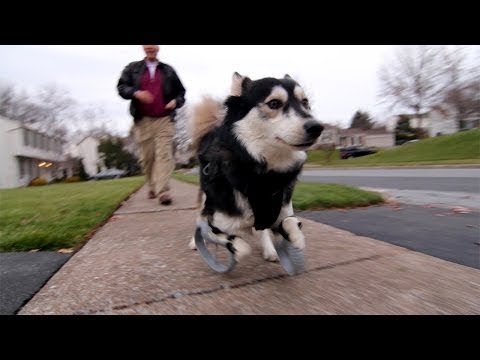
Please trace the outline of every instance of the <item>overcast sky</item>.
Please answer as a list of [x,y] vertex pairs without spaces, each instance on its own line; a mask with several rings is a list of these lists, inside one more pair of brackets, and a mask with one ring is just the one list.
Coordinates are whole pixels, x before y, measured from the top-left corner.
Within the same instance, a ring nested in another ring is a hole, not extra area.
[[[191,104],[199,100],[203,93],[221,97],[228,93],[232,74],[236,71],[253,79],[264,77],[282,77],[287,73],[301,84],[309,96],[315,114],[321,121],[347,125],[356,110],[369,111],[378,121],[386,116],[384,108],[379,105],[377,72],[381,65],[391,57],[397,46],[377,45],[357,45],[353,46],[337,45],[248,46],[232,45],[161,45],[159,59],[173,66],[187,90],[186,99]],[[11,82],[21,88],[32,90],[43,84],[55,82],[65,88],[81,104],[98,104],[104,107],[112,127],[125,134],[133,123],[128,111],[128,101],[119,97],[116,86],[121,71],[130,61],[141,60],[144,56],[141,45],[0,45],[0,80]]]

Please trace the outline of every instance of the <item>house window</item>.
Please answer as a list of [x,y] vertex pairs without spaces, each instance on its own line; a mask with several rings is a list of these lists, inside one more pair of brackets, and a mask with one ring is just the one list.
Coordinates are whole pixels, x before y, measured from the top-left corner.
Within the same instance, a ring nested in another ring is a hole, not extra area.
[[18,162],[20,178],[23,178],[25,175],[25,159],[23,158],[18,158]]
[[23,140],[24,146],[28,146],[29,144],[29,133],[27,129],[23,129]]
[[35,133],[32,131],[28,131],[29,142],[29,146],[32,147],[36,146],[35,145]]
[[350,139],[351,141],[351,145],[354,145],[355,144],[354,137],[351,137]]

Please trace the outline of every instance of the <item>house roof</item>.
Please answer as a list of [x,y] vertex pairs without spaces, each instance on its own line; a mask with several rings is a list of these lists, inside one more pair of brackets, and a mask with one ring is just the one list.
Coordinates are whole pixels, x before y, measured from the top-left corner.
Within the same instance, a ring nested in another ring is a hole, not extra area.
[[81,140],[75,144],[78,145],[79,145],[86,140],[86,139],[91,138],[95,140],[99,141],[100,139],[94,136],[90,135],[83,137],[82,140]]
[[8,131],[15,131],[13,130],[23,129],[28,130],[33,132],[61,142],[63,143],[67,142],[65,140],[59,137],[54,135],[50,135],[37,129],[34,127],[23,124],[20,120],[16,120],[12,119],[2,116],[0,116],[2,119],[13,122],[13,123],[17,124],[17,127],[11,129]]
[[365,136],[372,135],[377,135],[388,134],[388,135],[392,133],[391,131],[387,131],[385,127],[380,127],[382,128],[377,128],[368,130],[364,130],[356,128],[346,129],[342,129],[339,131],[339,135],[342,136],[350,136],[361,135]]

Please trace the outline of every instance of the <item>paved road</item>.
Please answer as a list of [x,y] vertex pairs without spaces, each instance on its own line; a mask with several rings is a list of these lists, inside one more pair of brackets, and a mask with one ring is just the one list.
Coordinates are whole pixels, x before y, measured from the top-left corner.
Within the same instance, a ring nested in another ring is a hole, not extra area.
[[422,205],[430,205],[449,208],[457,206],[462,206],[473,209],[480,210],[480,169],[472,168],[457,168],[453,169],[363,169],[341,170],[305,170],[300,177],[301,181],[308,182],[337,183],[355,186],[378,191],[385,193],[387,197],[403,203]]
[[444,192],[460,192],[480,194],[480,169],[470,169],[458,168],[456,169],[383,169],[379,170],[375,169],[343,170],[304,170],[300,177],[300,181],[311,182],[334,183],[339,183],[356,186],[365,187],[390,189],[427,190],[432,190]]
[[420,252],[449,261],[474,268],[480,269],[480,232],[479,213],[475,212],[462,214],[443,209],[408,205],[399,206],[379,206],[346,210],[334,210],[310,212],[299,212],[298,215],[316,221],[349,231],[355,234],[380,240],[412,250]]
[[44,284],[70,257],[70,255],[52,252],[38,252],[32,253],[28,252],[26,253],[0,253],[0,315],[12,315],[41,288]]

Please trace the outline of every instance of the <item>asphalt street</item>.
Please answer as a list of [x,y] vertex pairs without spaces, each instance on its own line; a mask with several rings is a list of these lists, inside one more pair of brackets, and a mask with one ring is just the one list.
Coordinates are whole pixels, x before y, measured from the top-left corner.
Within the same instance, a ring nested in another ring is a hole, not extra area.
[[344,184],[373,190],[383,193],[388,198],[404,203],[419,205],[429,205],[446,208],[452,208],[456,206],[462,206],[473,209],[480,210],[480,169],[472,168],[452,168],[448,169],[362,169],[340,170],[304,170],[300,177],[300,181],[307,182]]
[[296,213],[300,216],[345,230],[349,231],[357,235],[373,238],[459,264],[480,269],[480,233],[479,224],[480,214],[476,212],[455,212],[447,209],[401,204],[393,206],[387,205],[345,210],[329,210],[309,212],[305,211]]
[[396,189],[403,190],[422,190],[446,192],[460,192],[476,194],[480,194],[480,169],[461,169],[378,169],[373,170],[369,169],[347,170],[303,170],[299,180],[307,182],[338,183],[356,186],[376,188]]
[[69,259],[71,255],[52,252],[20,252],[18,253],[0,253],[0,315],[12,315],[37,292],[56,271]]

